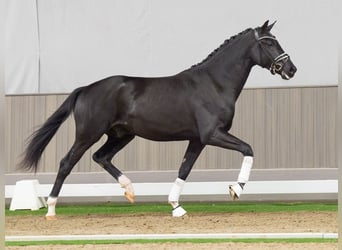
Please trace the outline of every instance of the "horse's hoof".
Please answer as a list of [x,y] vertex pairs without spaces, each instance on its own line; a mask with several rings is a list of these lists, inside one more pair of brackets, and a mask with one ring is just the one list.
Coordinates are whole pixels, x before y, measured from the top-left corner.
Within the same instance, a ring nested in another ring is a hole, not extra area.
[[125,192],[125,193],[126,198],[131,202],[129,203],[134,203],[134,194],[130,192]]
[[57,219],[56,215],[46,215],[45,218],[48,222],[49,221],[57,220]]
[[187,214],[186,210],[185,210],[180,206],[177,207],[172,210],[172,216],[175,217],[182,217],[186,215]]
[[229,185],[229,192],[231,197],[233,201],[235,201],[239,199],[239,197],[235,191],[234,192],[233,185]]

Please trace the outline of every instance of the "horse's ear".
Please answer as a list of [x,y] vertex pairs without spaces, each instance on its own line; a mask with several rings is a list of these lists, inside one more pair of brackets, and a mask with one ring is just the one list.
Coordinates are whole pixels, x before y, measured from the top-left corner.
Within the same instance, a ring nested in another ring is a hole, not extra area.
[[267,27],[267,30],[268,32],[273,28],[274,24],[278,21],[274,21],[272,24]]
[[266,31],[268,26],[269,20],[268,20],[262,25],[261,30],[262,32]]

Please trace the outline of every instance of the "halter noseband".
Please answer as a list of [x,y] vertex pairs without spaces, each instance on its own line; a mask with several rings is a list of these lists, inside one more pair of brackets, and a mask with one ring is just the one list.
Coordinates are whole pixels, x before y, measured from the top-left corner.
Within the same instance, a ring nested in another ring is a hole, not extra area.
[[[268,52],[267,53],[263,46],[261,46],[263,50],[264,50],[266,55],[270,58],[272,62],[269,69],[272,74],[275,74],[277,71],[280,72],[284,65],[279,62],[286,61],[289,59],[289,55],[286,53],[285,52],[279,55],[274,58],[271,57]],[[277,41],[277,40],[275,37],[271,36],[265,36],[259,37],[258,31],[254,30],[255,37],[258,42],[265,39],[269,39]]]

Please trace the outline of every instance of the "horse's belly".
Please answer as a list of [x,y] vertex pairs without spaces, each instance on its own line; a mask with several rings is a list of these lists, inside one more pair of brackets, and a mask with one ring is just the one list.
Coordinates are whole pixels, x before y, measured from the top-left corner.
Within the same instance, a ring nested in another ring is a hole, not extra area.
[[148,139],[158,141],[186,140],[193,138],[197,138],[198,133],[196,128],[190,124],[186,124],[176,123],[172,121],[168,122],[162,121],[156,122],[148,121],[143,122],[138,122],[134,124],[133,129],[134,133],[139,136]]

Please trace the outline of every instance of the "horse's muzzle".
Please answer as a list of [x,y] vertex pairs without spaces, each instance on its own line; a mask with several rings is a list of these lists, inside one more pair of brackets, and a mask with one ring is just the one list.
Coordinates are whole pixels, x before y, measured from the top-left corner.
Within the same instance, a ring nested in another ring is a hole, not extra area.
[[283,67],[283,69],[280,74],[283,79],[288,80],[292,78],[295,74],[297,70],[297,68],[292,64],[288,69],[285,67]]
[[271,71],[273,74],[278,73],[282,78],[283,79],[288,80],[292,78],[295,74],[297,70],[296,66],[295,66],[289,58],[286,59],[286,60],[278,62],[273,66],[273,72]]

